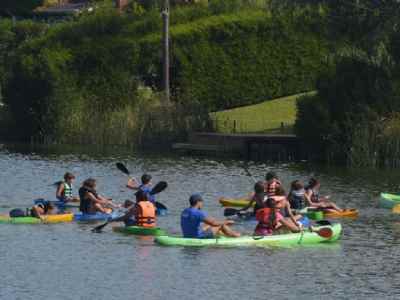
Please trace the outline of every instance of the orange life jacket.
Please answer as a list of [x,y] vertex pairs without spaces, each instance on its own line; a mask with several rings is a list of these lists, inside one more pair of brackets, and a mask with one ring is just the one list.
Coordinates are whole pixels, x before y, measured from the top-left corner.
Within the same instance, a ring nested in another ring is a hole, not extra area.
[[149,201],[141,201],[137,203],[137,204],[136,216],[137,226],[148,227],[148,228],[155,227],[156,225],[156,209],[154,205]]
[[271,213],[271,208],[263,208],[258,210],[257,209],[256,216],[256,220],[261,224],[265,224],[266,226],[269,222],[269,218]]

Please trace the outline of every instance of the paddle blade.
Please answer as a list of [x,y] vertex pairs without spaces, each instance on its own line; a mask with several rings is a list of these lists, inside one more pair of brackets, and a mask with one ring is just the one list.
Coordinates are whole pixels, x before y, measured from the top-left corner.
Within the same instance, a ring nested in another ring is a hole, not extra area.
[[157,201],[156,200],[155,205],[158,210],[167,210],[168,208],[163,204]]
[[153,195],[157,194],[165,190],[168,186],[167,182],[163,181],[162,181],[158,183],[157,183],[151,191],[150,194]]
[[236,215],[240,213],[240,210],[239,210],[232,208],[226,208],[224,211],[224,216],[227,217]]
[[397,205],[393,207],[392,212],[398,214],[400,214],[400,204],[397,204]]
[[328,227],[324,227],[320,229],[317,232],[317,234],[324,238],[331,238],[333,236],[333,232],[331,228]]
[[107,226],[109,224],[108,220],[107,222],[92,229],[92,232],[99,233],[101,232],[103,228]]
[[116,162],[116,166],[120,171],[129,176],[130,174],[129,170],[126,167],[123,163],[118,162],[117,164]]

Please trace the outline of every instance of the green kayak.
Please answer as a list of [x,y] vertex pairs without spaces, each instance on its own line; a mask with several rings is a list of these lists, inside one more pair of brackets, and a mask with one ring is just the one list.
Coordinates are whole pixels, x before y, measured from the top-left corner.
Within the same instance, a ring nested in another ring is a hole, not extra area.
[[379,201],[379,207],[384,208],[391,209],[398,204],[400,204],[400,195],[391,194],[387,193],[381,193]]
[[158,236],[155,238],[155,242],[164,246],[185,246],[196,247],[211,246],[234,247],[240,246],[279,247],[314,244],[328,242],[333,242],[339,239],[342,231],[342,226],[338,223],[333,225],[317,226],[312,227],[314,231],[327,227],[332,229],[332,236],[328,238],[321,237],[317,232],[305,231],[301,233],[294,233],[266,236],[244,236],[237,238],[222,237],[214,239],[201,239],[166,236]]
[[129,227],[123,226],[119,226],[121,227],[113,227],[113,231],[122,233],[127,234],[139,235],[148,236],[160,236],[168,234],[162,229],[158,227],[153,228],[149,228],[138,226],[127,226]]

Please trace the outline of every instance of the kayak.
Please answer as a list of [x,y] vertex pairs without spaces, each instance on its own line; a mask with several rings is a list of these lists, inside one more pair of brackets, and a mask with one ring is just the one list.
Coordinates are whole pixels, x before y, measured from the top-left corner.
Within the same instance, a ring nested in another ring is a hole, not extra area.
[[379,207],[384,208],[391,209],[398,204],[400,204],[400,195],[391,194],[387,193],[382,193],[380,194]]
[[354,218],[358,217],[359,211],[356,209],[352,209],[344,209],[340,212],[338,211],[334,211],[324,212],[324,217],[327,218],[346,218],[344,217],[350,218]]
[[358,210],[353,208],[347,209],[343,209],[341,212],[337,211],[326,211],[310,208],[306,208],[301,210],[297,212],[303,215],[304,215],[313,220],[321,220],[325,218],[354,218],[358,217],[359,212]]
[[86,221],[102,221],[118,217],[119,215],[120,214],[112,213],[111,214],[101,213],[98,212],[94,214],[88,214],[78,213],[74,214],[74,220],[77,221],[85,222]]
[[28,216],[26,217],[17,217],[13,218],[8,216],[9,215],[0,215],[0,223],[21,224],[45,224],[56,223],[69,222],[73,221],[74,217],[74,215],[70,213],[71,214],[67,214],[49,215],[43,216],[43,220],[42,220],[38,218]]
[[211,246],[224,247],[238,247],[247,246],[270,247],[280,247],[315,244],[337,241],[341,235],[342,229],[342,225],[338,223],[333,225],[313,226],[313,230],[317,230],[324,227],[330,227],[333,232],[332,236],[329,238],[325,238],[319,235],[315,232],[308,231],[304,231],[300,233],[294,233],[266,236],[244,236],[236,238],[226,237],[222,237],[210,239],[204,239],[188,238],[169,236],[158,236],[155,238],[155,242],[164,246],[176,246],[199,247]]
[[148,228],[140,226],[120,226],[116,227],[113,227],[113,231],[122,233],[127,234],[139,235],[150,236],[158,236],[167,235],[166,231],[158,227],[152,228]]
[[[248,205],[250,201],[248,198],[244,197],[245,198],[235,199],[222,197],[219,199],[219,203],[224,207],[244,207]],[[253,205],[254,206],[255,202]]]
[[[343,210],[342,212],[325,212],[321,210],[311,208],[306,208],[298,211],[300,214],[304,215],[313,220],[321,220],[325,218],[330,218],[353,217],[357,217],[359,213],[357,209],[352,208]],[[221,197],[223,198],[218,199],[222,206],[227,207],[244,207],[248,205],[250,201],[247,198],[235,199]],[[399,198],[399,205],[400,203],[400,195]]]

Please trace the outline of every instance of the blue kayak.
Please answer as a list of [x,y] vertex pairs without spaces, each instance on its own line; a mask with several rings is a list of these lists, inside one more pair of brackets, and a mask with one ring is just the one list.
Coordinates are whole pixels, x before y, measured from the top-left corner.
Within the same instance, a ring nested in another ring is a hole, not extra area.
[[97,212],[98,213],[90,214],[78,213],[74,214],[74,220],[77,221],[103,221],[118,217],[121,215],[114,212],[110,214],[101,213]]

